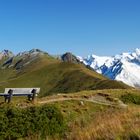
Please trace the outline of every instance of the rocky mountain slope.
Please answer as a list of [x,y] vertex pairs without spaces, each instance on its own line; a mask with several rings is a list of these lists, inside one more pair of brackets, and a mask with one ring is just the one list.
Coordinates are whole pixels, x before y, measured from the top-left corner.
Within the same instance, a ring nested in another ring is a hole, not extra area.
[[90,55],[86,58],[78,57],[77,58],[86,65],[89,66],[97,72],[104,75],[113,80],[121,81],[127,84],[128,85],[135,87],[140,87],[140,49],[136,49],[133,53],[122,53],[122,54],[110,57],[102,57],[94,55]]
[[0,52],[0,60],[1,60],[7,57],[13,57],[14,55],[11,51],[7,50],[2,50],[4,51]]

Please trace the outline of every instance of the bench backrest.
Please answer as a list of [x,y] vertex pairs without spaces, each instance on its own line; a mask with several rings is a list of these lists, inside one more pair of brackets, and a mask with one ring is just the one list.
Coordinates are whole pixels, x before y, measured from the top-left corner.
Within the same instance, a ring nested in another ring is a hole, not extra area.
[[9,88],[5,88],[5,92],[3,93],[8,93],[8,92],[10,89],[14,91],[12,92],[15,93],[21,94],[19,93],[24,94],[28,94],[29,92],[29,94],[33,91],[31,90],[35,89],[37,94],[38,93],[40,92],[40,88]]

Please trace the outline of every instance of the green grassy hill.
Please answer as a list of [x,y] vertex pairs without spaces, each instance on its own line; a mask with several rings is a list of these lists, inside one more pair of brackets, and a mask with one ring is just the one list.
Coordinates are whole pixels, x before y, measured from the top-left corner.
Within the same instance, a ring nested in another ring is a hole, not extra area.
[[[0,70],[0,92],[4,91],[4,88],[9,87],[40,87],[41,91],[40,96],[44,96],[57,93],[64,93],[75,92],[84,90],[105,89],[122,89],[131,88],[126,85],[120,82],[118,82],[110,80],[103,76],[95,72],[88,69],[84,66],[82,64],[78,64],[67,62],[63,62],[59,60],[55,59],[50,56],[46,54],[45,55],[41,55],[37,57],[34,61],[30,62],[30,64],[26,65],[22,62],[24,65],[24,67],[20,66],[22,68],[17,70],[13,67],[4,68]],[[16,64],[16,59],[15,59],[13,65]]]

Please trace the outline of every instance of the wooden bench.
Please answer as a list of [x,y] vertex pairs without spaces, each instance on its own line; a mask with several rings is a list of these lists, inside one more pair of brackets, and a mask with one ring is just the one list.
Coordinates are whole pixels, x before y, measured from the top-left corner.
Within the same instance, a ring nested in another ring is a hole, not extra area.
[[3,96],[5,98],[5,102],[9,101],[7,102],[10,103],[13,96],[27,96],[29,101],[34,101],[36,96],[38,96],[39,91],[40,93],[40,88],[5,88],[5,92],[4,93],[0,93],[0,96]]

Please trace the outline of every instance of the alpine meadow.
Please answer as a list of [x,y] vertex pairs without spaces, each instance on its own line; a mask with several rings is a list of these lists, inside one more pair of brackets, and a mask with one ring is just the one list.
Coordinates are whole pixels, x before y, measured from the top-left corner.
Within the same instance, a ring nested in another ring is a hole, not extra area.
[[0,3],[0,140],[140,140],[140,33],[140,0],[19,0],[1,0]]

